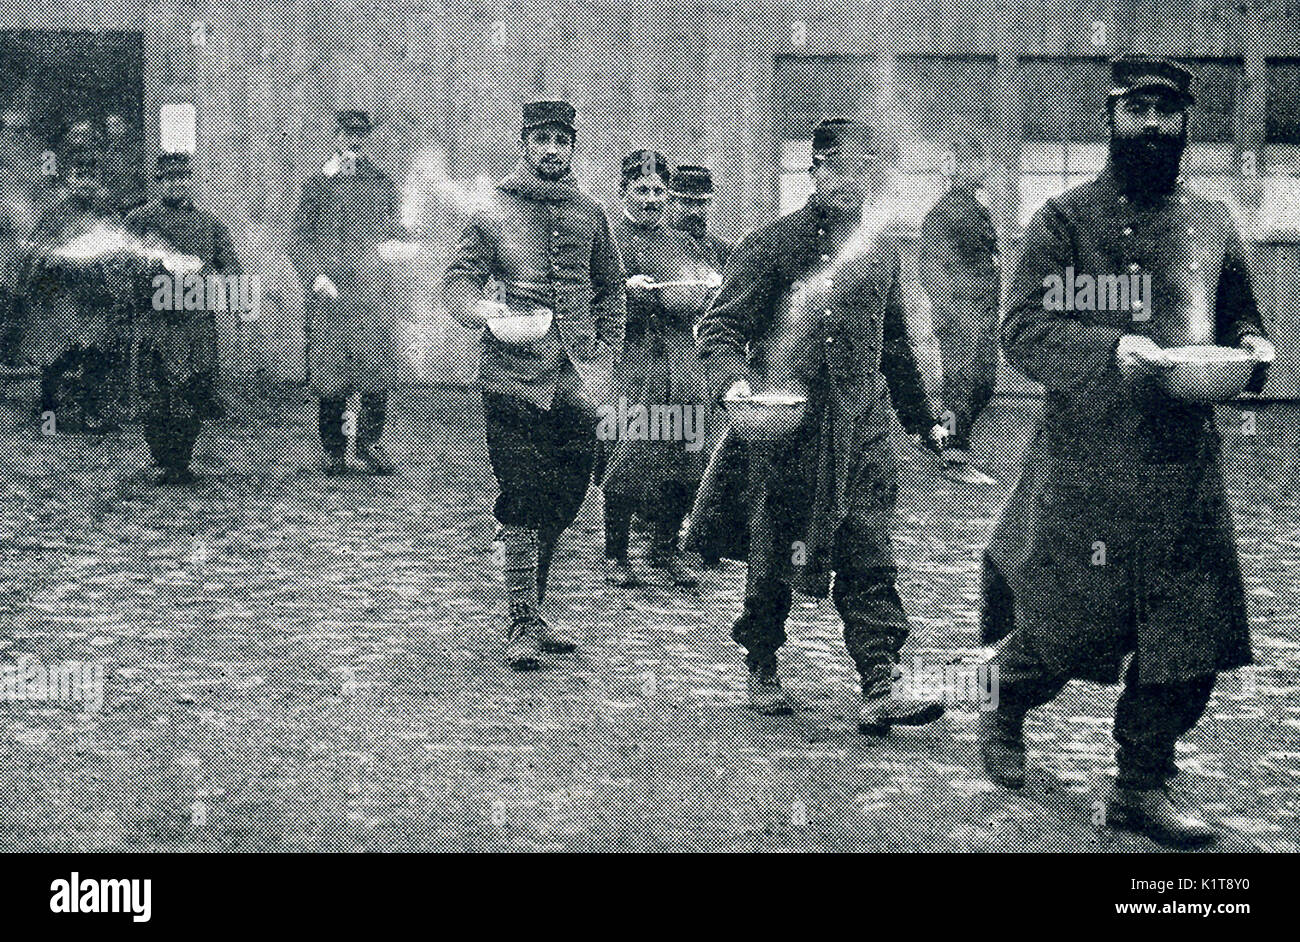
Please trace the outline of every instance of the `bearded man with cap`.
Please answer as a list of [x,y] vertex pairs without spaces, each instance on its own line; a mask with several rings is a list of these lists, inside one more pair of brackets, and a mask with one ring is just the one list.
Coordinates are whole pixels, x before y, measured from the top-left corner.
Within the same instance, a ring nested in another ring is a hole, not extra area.
[[[1002,610],[985,613],[986,643],[1005,633],[991,662],[999,671],[998,709],[980,714],[980,747],[986,772],[995,783],[1018,789],[1025,781],[1024,717],[1028,711],[1053,699],[1071,678],[1114,685],[1124,656],[1132,655],[1114,717],[1118,775],[1106,802],[1106,822],[1178,848],[1204,845],[1216,839],[1212,827],[1178,811],[1169,796],[1177,739],[1193,728],[1210,699],[1217,673],[1251,663],[1251,642],[1238,556],[1219,461],[1220,438],[1212,405],[1173,398],[1157,380],[1169,347],[1206,342],[1248,348],[1263,365],[1274,358],[1257,310],[1241,239],[1228,206],[1185,187],[1178,170],[1188,131],[1191,73],[1173,61],[1129,56],[1112,62],[1109,163],[1096,178],[1046,202],[1028,225],[1001,335],[1008,360],[1047,389],[1047,404],[1015,493],[999,521],[985,561],[1002,581]],[[1125,310],[1062,310],[1047,301],[1047,285],[1071,273],[1077,278],[1149,273],[1152,296]]]
[[[160,244],[174,256],[153,266],[145,280],[137,318],[140,356],[139,369],[144,437],[156,464],[162,469],[158,484],[177,485],[195,480],[189,466],[203,418],[212,417],[216,409],[214,386],[217,369],[217,310],[228,311],[239,317],[246,293],[241,286],[242,271],[229,232],[213,214],[195,207],[190,156],[185,153],[163,153],[158,156],[155,179],[158,185],[157,197],[126,215],[126,226],[148,245]],[[186,304],[188,290],[178,290],[166,283],[179,274],[182,289],[186,278],[203,286],[201,305]]]
[[[447,309],[462,323],[480,330],[479,355],[489,457],[500,491],[493,510],[500,527],[507,602],[506,659],[515,670],[536,669],[542,653],[564,653],[576,648],[574,636],[540,617],[550,565],[558,540],[577,515],[587,492],[596,452],[595,422],[599,406],[611,402],[614,365],[622,353],[626,320],[624,275],[604,211],[579,188],[571,171],[576,111],[565,101],[538,101],[524,105],[519,159],[514,171],[496,186],[488,205],[477,210],[461,235],[444,280]],[[489,319],[513,313],[549,314],[549,326],[537,341],[506,342],[488,328]]]
[[[306,181],[293,222],[289,251],[308,294],[307,313],[309,332],[308,371],[312,390],[319,396],[319,431],[329,475],[350,471],[347,455],[348,439],[354,435],[356,455],[364,471],[385,476],[395,470],[381,443],[391,387],[395,385],[399,371],[400,325],[391,268],[378,251],[381,244],[401,237],[399,192],[393,181],[362,152],[363,142],[374,128],[366,111],[351,110],[338,112],[334,155]],[[348,399],[359,395],[359,413],[347,413]]]
[[[606,581],[623,587],[641,583],[628,559],[628,534],[634,510],[651,523],[650,568],[660,572],[667,583],[687,587],[698,584],[698,577],[678,548],[678,532],[701,478],[707,458],[701,414],[709,409],[705,378],[696,351],[693,330],[715,291],[707,276],[715,273],[701,262],[695,239],[664,224],[669,191],[669,168],[662,154],[641,149],[628,155],[622,163],[623,214],[613,233],[627,277],[627,343],[619,385],[628,400],[628,409],[645,408],[654,434],[614,441],[605,480]],[[677,409],[683,416],[674,438],[655,417]],[[611,412],[597,429],[615,430],[617,416]],[[685,422],[690,421],[693,440],[685,439]]]
[[776,441],[739,442],[733,428],[721,443],[713,464],[748,461],[748,486],[712,491],[710,481],[735,482],[736,471],[711,471],[692,511],[691,530],[711,528],[710,519],[736,519],[736,504],[749,499],[747,526],[729,528],[749,544],[729,547],[724,554],[749,561],[744,611],[733,627],[733,638],[747,649],[749,704],[764,714],[789,713],[794,705],[778,679],[777,660],[794,591],[824,599],[834,572],[834,602],[843,621],[846,644],[861,677],[860,732],[880,736],[892,726],[925,724],[941,716],[944,704],[894,689],[895,668],[910,627],[898,594],[889,529],[897,495],[897,464],[889,440],[896,402],[903,425],[939,449],[946,435],[918,364],[921,312],[906,310],[902,288],[901,227],[880,210],[890,179],[893,153],[867,124],[843,118],[823,121],[813,133],[813,194],[806,206],[763,227],[742,240],[727,264],[722,287],[699,327],[699,348],[709,372],[712,400],[770,390],[806,394],[808,403],[797,429]]

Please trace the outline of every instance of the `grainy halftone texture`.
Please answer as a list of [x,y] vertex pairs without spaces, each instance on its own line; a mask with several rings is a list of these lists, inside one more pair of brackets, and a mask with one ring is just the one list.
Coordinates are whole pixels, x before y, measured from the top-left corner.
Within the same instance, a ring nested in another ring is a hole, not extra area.
[[[100,436],[41,433],[31,375],[8,379],[0,414],[1,664],[92,662],[105,670],[102,713],[59,698],[0,703],[0,847],[15,850],[158,850],[1153,851],[1154,843],[1093,825],[1113,773],[1114,687],[1076,683],[1028,718],[1029,785],[1015,794],[985,781],[976,745],[977,706],[958,694],[937,723],[872,740],[857,733],[857,680],[833,605],[796,599],[780,661],[783,684],[805,703],[792,717],[761,717],[746,708],[743,654],[728,636],[744,595],[745,567],[726,561],[695,588],[604,586],[598,488],[557,546],[544,615],[584,636],[577,654],[546,656],[539,672],[515,673],[504,664],[505,595],[493,554],[495,482],[489,465],[474,334],[449,321],[436,294],[443,268],[471,212],[518,158],[518,109],[527,98],[568,97],[578,106],[577,178],[615,220],[619,159],[640,146],[714,169],[716,230],[733,241],[804,202],[812,126],[847,111],[891,127],[901,148],[900,205],[915,228],[943,193],[945,152],[979,139],[994,166],[989,225],[968,205],[968,246],[997,244],[1003,281],[1014,271],[1021,228],[1042,200],[1096,174],[1104,157],[1103,64],[1130,25],[1115,24],[1104,46],[1059,39],[1046,7],[985,43],[974,12],[928,12],[909,23],[903,56],[881,58],[881,13],[833,14],[757,4],[649,12],[641,5],[322,4],[243,0],[217,16],[182,3],[169,18],[142,9],[121,26],[142,33],[130,150],[142,175],[157,147],[158,105],[191,100],[198,106],[197,201],[228,224],[243,263],[264,285],[256,321],[220,320],[224,417],[207,421],[196,444],[196,485],[158,488],[138,424]],[[1300,577],[1298,408],[1286,402],[1218,410],[1226,484],[1252,628],[1256,666],[1220,677],[1204,719],[1179,743],[1176,795],[1225,830],[1220,849],[1296,851]],[[984,658],[978,616],[981,560],[1045,402],[1004,363],[997,397],[977,408],[989,361],[986,320],[961,344],[934,298],[940,346],[950,361],[969,352],[972,376],[935,387],[949,410],[972,413],[970,452],[996,484],[957,484],[894,428],[901,469],[893,536],[900,599],[913,627],[901,663],[965,678]],[[337,369],[368,390],[390,389],[382,439],[397,475],[324,474],[318,402],[304,383],[309,362],[316,382]],[[68,41],[5,100],[6,174],[24,180],[69,101],[104,122],[106,92],[54,100],[39,91],[62,66],[88,89],[92,55]],[[318,176],[329,158],[335,109],[366,109],[377,123],[364,148],[376,173],[342,195]],[[1192,154],[1206,162],[1234,132],[1219,106],[1195,111]],[[376,261],[374,247],[407,225],[424,252],[409,264]],[[1193,184],[1221,193],[1242,180],[1233,166],[1188,168]],[[1207,103],[1229,102],[1234,73],[1209,51]],[[338,272],[339,304],[310,300],[315,273]],[[936,244],[922,240],[907,275],[918,292]],[[318,241],[293,238],[305,190]],[[43,28],[37,9],[8,4],[16,26]],[[633,538],[633,562],[645,570],[646,541]],[[949,285],[972,306],[979,292]],[[1276,293],[1276,271],[1256,281]]]

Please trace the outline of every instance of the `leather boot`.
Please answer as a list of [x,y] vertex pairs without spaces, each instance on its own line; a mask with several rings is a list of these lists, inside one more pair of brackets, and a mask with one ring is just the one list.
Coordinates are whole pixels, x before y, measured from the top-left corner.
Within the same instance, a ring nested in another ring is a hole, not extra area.
[[978,738],[981,757],[986,774],[992,782],[1008,789],[1020,789],[1025,783],[1025,748],[1023,740],[1023,717],[1010,717],[997,710],[981,710],[978,721]]
[[1166,790],[1162,788],[1137,790],[1115,787],[1107,802],[1106,822],[1110,827],[1137,832],[1164,846],[1181,849],[1188,849],[1207,846],[1217,840],[1217,832],[1208,824],[1196,818],[1181,813],[1172,802]]

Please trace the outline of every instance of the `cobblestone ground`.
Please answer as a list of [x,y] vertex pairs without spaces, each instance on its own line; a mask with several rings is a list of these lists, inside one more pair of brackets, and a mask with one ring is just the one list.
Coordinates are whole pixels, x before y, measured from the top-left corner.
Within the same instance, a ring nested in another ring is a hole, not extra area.
[[[205,430],[195,467],[206,479],[190,490],[152,488],[137,428],[106,440],[43,436],[17,404],[4,407],[0,459],[0,663],[100,662],[108,680],[103,711],[38,701],[0,703],[0,847],[29,850],[781,850],[1154,850],[1152,843],[1092,826],[1093,809],[1114,770],[1109,725],[1117,690],[1073,683],[1056,703],[1030,716],[1031,785],[1018,795],[992,787],[978,774],[974,705],[956,702],[938,724],[871,742],[855,733],[856,688],[830,604],[797,606],[782,668],[809,708],[791,718],[760,718],[743,708],[743,666],[726,630],[737,612],[743,567],[710,574],[699,590],[612,590],[600,584],[594,496],[555,562],[553,616],[587,631],[582,651],[521,676],[502,664],[492,555],[491,484],[477,399],[462,390],[404,390],[395,397],[387,446],[403,467],[398,478],[328,478],[315,469],[314,415],[300,399],[264,411],[238,404],[232,419]],[[1257,436],[1244,437],[1238,412],[1222,415],[1259,667],[1221,677],[1208,715],[1180,748],[1180,792],[1228,830],[1221,848],[1297,851],[1297,788],[1300,784],[1300,520],[1294,407],[1261,409]],[[974,493],[938,478],[917,453],[907,451],[897,537],[902,593],[915,627],[905,658],[972,664],[980,655],[975,625],[978,554],[1012,485],[1033,402],[999,401],[982,438],[999,485]]]

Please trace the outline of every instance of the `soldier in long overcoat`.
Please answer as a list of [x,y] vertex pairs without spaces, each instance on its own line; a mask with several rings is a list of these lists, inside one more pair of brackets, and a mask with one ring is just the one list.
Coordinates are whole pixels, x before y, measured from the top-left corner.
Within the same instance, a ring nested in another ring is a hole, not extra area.
[[[1157,381],[1167,347],[1209,342],[1251,348],[1264,362],[1272,359],[1253,296],[1241,239],[1228,207],[1184,186],[1178,171],[1187,131],[1191,73],[1173,62],[1132,57],[1113,62],[1110,162],[1098,177],[1048,202],[1029,223],[1001,337],[1009,361],[1046,388],[1047,408],[1024,461],[1021,480],[996,529],[986,557],[1014,599],[1014,630],[1002,640],[992,662],[1001,676],[998,708],[981,716],[981,753],[991,779],[1012,788],[1024,784],[1023,718],[1027,710],[1051,700],[1071,678],[1115,684],[1125,655],[1132,655],[1114,722],[1119,777],[1108,801],[1108,823],[1143,831],[1159,841],[1186,847],[1214,839],[1210,827],[1175,810],[1164,787],[1174,773],[1175,741],[1194,726],[1208,702],[1217,672],[1251,663],[1251,647],[1241,576],[1219,461],[1220,438],[1212,405],[1173,398]],[[1118,310],[1073,303],[1068,311],[1050,294],[1056,285],[1130,275],[1151,289]]]
[[[703,367],[697,355],[694,331],[717,287],[708,283],[709,268],[701,257],[700,245],[691,236],[664,224],[670,175],[666,159],[654,151],[638,150],[627,156],[622,165],[623,216],[614,227],[614,237],[627,278],[627,339],[621,379],[629,410],[640,408],[651,417],[638,434],[632,421],[622,430],[618,415],[608,414],[598,428],[612,444],[608,469],[603,484],[605,504],[606,582],[626,586],[640,583],[628,559],[628,535],[634,510],[652,524],[650,566],[678,586],[695,586],[699,579],[678,549],[678,531],[698,487],[708,455],[706,445],[709,404]],[[655,415],[676,415],[680,409],[680,420],[657,421]]]
[[356,455],[370,474],[392,474],[393,465],[380,444],[390,392],[398,379],[401,323],[395,296],[392,268],[379,252],[379,245],[402,236],[399,192],[394,182],[361,152],[364,140],[374,127],[365,111],[339,111],[334,155],[306,181],[293,222],[289,250],[308,295],[307,310],[310,342],[307,362],[311,388],[320,398],[319,430],[326,457],[326,473],[339,474],[345,470],[349,431],[344,419],[348,398],[359,393],[361,410],[355,417]]
[[[605,212],[579,188],[572,172],[576,112],[566,101],[537,101],[524,105],[519,161],[514,171],[496,186],[488,205],[477,210],[461,235],[444,279],[447,308],[463,325],[479,328],[479,378],[483,395],[489,458],[500,489],[493,513],[499,523],[507,598],[506,659],[514,669],[536,669],[541,652],[572,652],[577,640],[558,626],[553,628],[540,616],[550,562],[561,534],[573,522],[588,490],[596,449],[595,421],[600,407],[612,399],[614,364],[622,353],[626,319],[624,277]],[[544,321],[548,311],[551,323],[537,340],[501,340],[488,327],[491,316],[532,313]]]
[[954,140],[954,173],[950,185],[921,222],[918,272],[932,305],[936,334],[942,347],[943,379],[941,398],[946,410],[952,436],[944,456],[948,465],[969,465],[970,433],[976,420],[992,398],[997,380],[1000,276],[997,236],[983,188],[990,168],[983,144],[974,135]]
[[844,623],[846,645],[860,673],[864,700],[859,729],[878,736],[894,724],[928,723],[944,712],[941,702],[895,695],[893,671],[910,628],[898,594],[890,530],[897,494],[897,463],[888,439],[896,403],[904,426],[939,446],[943,438],[935,401],[922,376],[903,301],[899,227],[876,217],[889,179],[889,153],[870,126],[845,119],[829,119],[815,130],[813,175],[815,192],[806,206],[759,229],[741,242],[726,267],[723,285],[699,329],[700,354],[708,366],[713,398],[759,391],[805,392],[807,409],[795,432],[777,441],[739,443],[730,430],[713,461],[747,461],[748,479],[744,490],[724,486],[738,477],[733,469],[709,478],[724,485],[715,491],[706,479],[692,514],[691,529],[710,530],[710,519],[736,520],[738,501],[749,500],[747,525],[732,529],[748,537],[748,547],[725,548],[724,555],[742,555],[749,563],[744,611],[733,627],[733,638],[745,648],[751,706],[764,714],[791,710],[777,675],[777,651],[783,644],[793,590],[825,598],[834,571],[834,601]]

